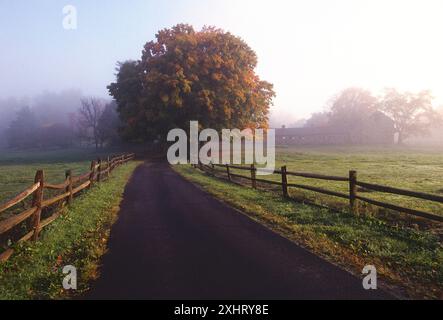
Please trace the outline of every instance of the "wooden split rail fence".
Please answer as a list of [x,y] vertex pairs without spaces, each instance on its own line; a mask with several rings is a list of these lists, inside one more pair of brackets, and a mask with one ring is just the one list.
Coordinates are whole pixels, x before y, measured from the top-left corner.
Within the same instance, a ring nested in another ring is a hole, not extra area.
[[[42,229],[47,226],[59,217],[61,213],[61,209],[57,210],[48,217],[42,220],[41,217],[43,209],[48,208],[60,203],[64,204],[68,204],[72,203],[74,196],[83,190],[89,188],[96,182],[101,182],[109,178],[111,173],[115,168],[132,160],[135,158],[135,154],[124,154],[110,158],[108,156],[106,160],[99,159],[91,162],[90,170],[83,174],[77,176],[73,176],[71,170],[66,171],[66,178],[64,182],[60,184],[50,184],[44,180],[44,170],[37,170],[35,177],[34,184],[10,200],[0,205],[0,214],[5,211],[23,202],[32,195],[31,208],[25,210],[19,213],[0,221],[0,235],[5,234],[23,222],[28,221],[28,232],[16,241],[18,243],[30,240],[36,241]],[[59,191],[61,194],[44,200],[44,189]],[[0,262],[5,261],[12,255],[13,249],[10,248],[0,254]]]
[[[341,198],[349,200],[350,212],[357,214],[359,201],[365,202],[380,207],[419,217],[428,219],[439,222],[443,222],[443,215],[439,215],[383,202],[365,197],[359,195],[358,187],[373,191],[404,196],[441,203],[443,203],[443,196],[413,191],[397,188],[359,181],[357,178],[357,171],[349,171],[349,177],[331,176],[311,173],[295,172],[288,171],[286,166],[281,167],[281,170],[267,170],[271,174],[281,176],[281,182],[262,179],[257,178],[257,168],[254,164],[249,167],[234,165],[228,165],[212,164],[208,165],[200,164],[193,166],[201,170],[214,175],[221,172],[215,168],[222,168],[225,173],[228,180],[231,181],[233,177],[250,180],[252,188],[257,188],[257,182],[265,184],[276,185],[281,186],[282,192],[284,197],[289,197],[288,189],[292,187]],[[304,178],[331,181],[345,182],[349,183],[349,193],[344,193],[307,185],[288,182],[288,176],[300,177]],[[232,169],[242,170],[251,172],[248,176],[236,174],[232,173]]]

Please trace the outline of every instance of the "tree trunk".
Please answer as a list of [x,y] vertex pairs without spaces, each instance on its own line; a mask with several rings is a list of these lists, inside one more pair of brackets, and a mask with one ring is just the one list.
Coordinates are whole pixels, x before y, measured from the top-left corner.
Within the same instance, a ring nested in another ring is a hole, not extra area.
[[404,139],[404,137],[402,133],[403,132],[399,132],[397,144],[399,145],[403,145]]

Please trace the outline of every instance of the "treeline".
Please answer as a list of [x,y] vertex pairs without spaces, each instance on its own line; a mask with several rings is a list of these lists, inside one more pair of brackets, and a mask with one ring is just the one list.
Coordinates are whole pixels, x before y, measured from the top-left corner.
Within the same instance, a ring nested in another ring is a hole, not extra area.
[[[392,88],[386,89],[382,95],[378,96],[373,95],[370,91],[359,88],[349,88],[344,90],[330,100],[325,111],[312,114],[311,118],[306,121],[305,127],[321,127],[330,126],[352,128],[356,128],[361,127],[377,114],[379,119],[387,119],[390,124],[397,137],[397,141],[400,145],[407,139],[413,137],[430,135],[430,130],[443,124],[443,113],[438,112],[433,106],[433,97],[430,91],[422,91],[417,93],[409,92],[401,92]],[[375,126],[374,130],[379,129]]]
[[[75,111],[67,112],[61,117],[52,118],[47,115],[40,115],[41,109],[24,106],[18,109],[9,124],[3,132],[3,138],[7,147],[16,149],[49,148],[65,148],[79,146],[100,148],[105,146],[116,145],[121,142],[119,137],[118,130],[120,123],[115,102],[106,102],[103,100],[95,98],[84,98],[77,102],[80,106]],[[60,105],[58,112],[63,109],[63,105]]]

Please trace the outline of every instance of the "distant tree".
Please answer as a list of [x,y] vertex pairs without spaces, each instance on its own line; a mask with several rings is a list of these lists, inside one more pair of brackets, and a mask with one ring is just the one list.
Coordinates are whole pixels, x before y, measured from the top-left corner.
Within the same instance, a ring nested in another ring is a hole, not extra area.
[[216,129],[229,128],[248,128],[267,127],[269,108],[275,95],[271,84],[260,79],[254,70],[257,64],[256,54],[243,40],[231,34],[212,27],[206,27],[196,32],[191,25],[180,24],[171,28],[159,31],[155,41],[148,42],[144,48],[141,61],[137,62],[131,61],[118,65],[117,80],[108,87],[111,94],[117,102],[119,113],[124,125],[122,131],[124,138],[135,140],[146,140],[163,136],[172,128],[188,128],[190,120],[198,120],[202,126]]
[[341,92],[331,103],[330,123],[333,125],[348,127],[352,128],[361,126],[367,119],[367,118],[377,110],[377,99],[367,90],[359,88],[348,88]]
[[404,92],[403,93],[399,92],[395,89],[386,89],[384,95],[380,100],[379,107],[384,113],[391,117],[394,122],[395,129],[398,135],[398,144],[402,144],[404,140],[412,136],[423,135],[429,134],[431,128],[441,122],[441,116],[433,109],[432,104],[433,97],[429,91],[422,91],[418,93]]
[[96,98],[91,98],[87,99],[81,99],[81,106],[78,111],[77,126],[78,124],[79,134],[80,138],[88,141],[94,144],[96,149],[98,149],[101,143],[99,127],[99,121],[103,113],[104,109],[104,103],[100,100]]
[[55,92],[46,91],[32,98],[32,108],[37,116],[37,120],[44,126],[57,123],[68,123],[67,114],[75,112],[79,109],[82,96],[81,91],[73,89],[71,90],[65,90],[57,93]]
[[73,141],[72,137],[73,133],[72,131],[65,123],[54,123],[42,125],[38,123],[37,118],[33,110],[28,107],[24,107],[17,112],[16,117],[11,123],[6,133],[8,143],[8,147],[21,149],[38,148],[51,148],[56,147],[65,148],[73,145]]
[[329,125],[330,119],[330,112],[316,112],[318,113],[313,113],[310,118],[306,121],[305,126],[306,127],[323,127]]
[[17,112],[14,120],[10,123],[9,127],[6,132],[8,142],[8,146],[12,148],[27,148],[34,147],[36,138],[34,134],[37,128],[37,124],[35,115],[29,107],[23,107]]
[[0,131],[8,129],[11,123],[17,116],[17,112],[25,106],[30,105],[29,100],[24,98],[19,99],[15,98],[9,98],[7,99],[0,99]]
[[34,134],[36,141],[36,146],[43,148],[51,148],[55,147],[62,148],[67,148],[73,146],[73,133],[71,129],[66,124],[60,123],[53,124],[47,125],[37,128]]
[[118,133],[118,129],[121,123],[117,111],[117,106],[114,100],[105,106],[100,118],[98,122],[98,132],[101,145],[107,144],[108,145],[114,145],[120,143],[120,137]]

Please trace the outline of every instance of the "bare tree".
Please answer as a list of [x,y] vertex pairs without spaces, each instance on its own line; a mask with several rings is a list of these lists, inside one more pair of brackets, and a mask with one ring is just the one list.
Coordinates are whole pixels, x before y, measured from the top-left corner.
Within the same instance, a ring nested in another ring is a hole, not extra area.
[[96,98],[91,98],[87,99],[81,99],[81,106],[78,112],[78,119],[77,121],[79,129],[80,136],[88,140],[93,142],[97,150],[100,145],[100,137],[99,122],[104,110],[104,105],[102,101]]

